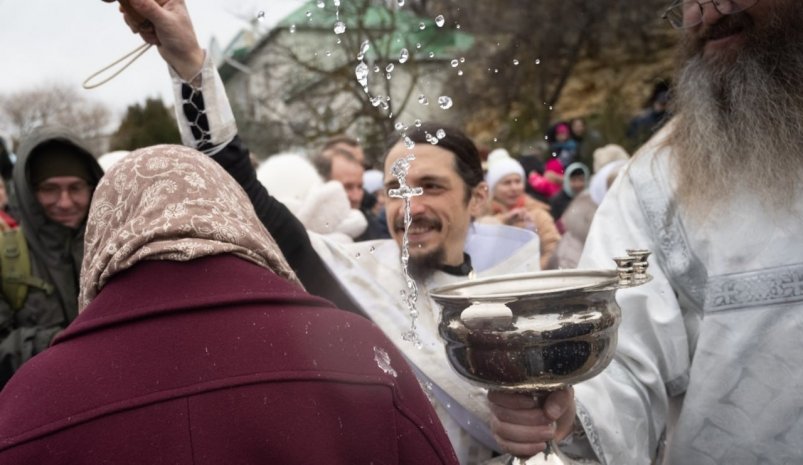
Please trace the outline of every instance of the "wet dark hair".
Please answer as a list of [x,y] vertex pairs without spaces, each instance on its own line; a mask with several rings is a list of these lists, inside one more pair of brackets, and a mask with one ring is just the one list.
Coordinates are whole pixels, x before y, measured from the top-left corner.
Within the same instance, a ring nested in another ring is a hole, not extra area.
[[[407,129],[406,134],[415,144],[430,144],[429,139],[436,136],[441,129],[446,135],[436,145],[453,153],[455,170],[464,183],[466,204],[471,199],[472,191],[484,178],[480,154],[474,142],[461,130],[451,126],[434,122],[422,123],[418,128],[414,126]],[[385,154],[403,138],[395,134],[389,140]]]

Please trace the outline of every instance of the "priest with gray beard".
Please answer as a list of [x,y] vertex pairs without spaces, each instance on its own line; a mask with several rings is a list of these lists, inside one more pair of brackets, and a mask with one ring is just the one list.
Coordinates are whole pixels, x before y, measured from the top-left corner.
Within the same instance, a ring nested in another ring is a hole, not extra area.
[[[635,156],[597,211],[580,264],[580,268],[611,268],[611,258],[634,246],[653,250],[652,283],[617,293],[623,316],[616,358],[602,375],[576,386],[574,400],[563,406],[558,398],[539,409],[529,397],[492,393],[492,428],[500,446],[514,454],[527,456],[544,449],[544,442],[553,437],[564,440],[563,451],[606,464],[800,464],[803,451],[803,258],[803,8],[799,0],[676,1],[664,15],[683,35],[674,99],[675,119]],[[549,412],[559,406],[568,412],[555,420]]]

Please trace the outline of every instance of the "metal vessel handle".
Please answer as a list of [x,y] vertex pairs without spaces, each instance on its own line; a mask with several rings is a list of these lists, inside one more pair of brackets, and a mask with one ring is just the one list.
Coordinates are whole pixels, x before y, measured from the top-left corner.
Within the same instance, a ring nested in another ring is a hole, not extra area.
[[646,283],[652,280],[652,276],[647,273],[648,265],[648,258],[652,253],[646,249],[626,249],[627,256],[612,258],[617,265],[618,279],[617,288],[628,288],[638,286]]

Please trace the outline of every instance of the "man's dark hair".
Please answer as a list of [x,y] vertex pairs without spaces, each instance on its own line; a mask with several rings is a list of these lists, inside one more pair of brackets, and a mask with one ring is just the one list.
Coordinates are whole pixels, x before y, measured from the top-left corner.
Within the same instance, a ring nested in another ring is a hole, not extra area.
[[[405,134],[416,144],[430,144],[433,137],[437,137],[438,131],[443,130],[445,137],[438,140],[437,146],[454,153],[455,170],[464,183],[465,193],[465,201],[468,202],[471,198],[473,188],[484,180],[481,158],[478,149],[472,140],[461,130],[450,126],[434,122],[423,123],[420,127],[410,127]],[[395,134],[389,142],[386,152],[402,139]]]

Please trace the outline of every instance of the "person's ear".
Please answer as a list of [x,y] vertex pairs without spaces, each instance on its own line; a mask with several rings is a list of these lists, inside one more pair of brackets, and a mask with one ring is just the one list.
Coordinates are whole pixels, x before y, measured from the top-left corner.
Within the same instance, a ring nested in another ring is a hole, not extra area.
[[488,184],[484,181],[482,181],[472,189],[471,198],[469,202],[469,209],[471,216],[475,218],[484,215],[489,198],[489,191]]

